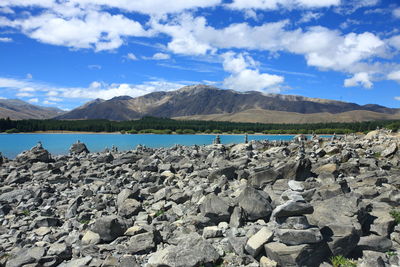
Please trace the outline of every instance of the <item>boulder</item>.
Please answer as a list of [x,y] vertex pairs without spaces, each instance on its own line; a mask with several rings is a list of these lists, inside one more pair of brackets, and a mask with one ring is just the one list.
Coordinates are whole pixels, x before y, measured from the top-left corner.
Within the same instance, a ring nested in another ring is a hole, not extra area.
[[314,211],[313,207],[310,203],[292,200],[290,200],[285,203],[278,206],[273,210],[272,217],[275,218],[283,217],[296,216],[306,214],[310,214]]
[[192,233],[185,236],[182,236],[178,245],[171,245],[161,250],[159,250],[150,257],[148,261],[148,267],[162,267],[166,266],[183,267],[192,267],[215,263],[220,257],[220,256],[214,247],[200,236],[196,233]]
[[213,222],[218,223],[224,221],[229,221],[230,217],[230,207],[225,200],[214,194],[208,194],[203,201],[200,206],[200,210],[203,216],[210,218]]
[[126,250],[127,253],[130,254],[147,253],[154,249],[155,245],[155,238],[153,233],[151,232],[147,232],[145,233],[138,234],[136,235],[131,237],[128,242],[128,246]]
[[389,157],[393,155],[397,152],[398,148],[396,143],[394,142],[392,143],[386,148],[381,152],[381,156],[384,157]]
[[263,167],[259,168],[255,168],[251,174],[248,180],[248,184],[253,187],[258,189],[262,189],[269,184],[273,184],[276,180],[281,178],[281,174],[277,172],[271,168],[266,167]]
[[38,144],[38,145],[34,147],[30,150],[22,152],[21,154],[17,155],[16,160],[17,162],[22,163],[28,163],[43,162],[48,163],[53,161],[49,152],[43,148],[41,144]]
[[97,219],[94,224],[92,228],[92,231],[100,235],[101,240],[108,242],[113,240],[122,235],[123,235],[126,229],[126,225],[116,216],[114,215],[110,215],[112,216],[102,217]]
[[279,266],[292,267],[299,266],[316,267],[320,265],[329,255],[329,250],[325,243],[315,244],[305,244],[292,246],[288,246],[282,243],[276,242],[267,243],[264,247],[268,258],[277,262]]
[[75,154],[75,155],[83,153],[89,153],[89,150],[87,148],[85,144],[78,141],[77,143],[72,144],[72,145],[69,150],[70,154]]
[[246,187],[241,193],[238,198],[238,204],[242,209],[247,220],[253,221],[259,219],[268,219],[272,211],[272,207],[269,201],[268,196],[265,192],[255,189],[251,187]]
[[323,238],[318,228],[310,228],[308,229],[302,229],[298,230],[294,229],[278,229],[275,231],[275,235],[280,242],[285,244],[288,245],[293,245],[310,244],[322,242]]
[[290,161],[283,166],[277,170],[281,174],[283,179],[286,179],[300,181],[304,181],[308,178],[312,176],[311,169],[312,165],[310,160],[308,158],[304,159],[301,159],[297,161]]

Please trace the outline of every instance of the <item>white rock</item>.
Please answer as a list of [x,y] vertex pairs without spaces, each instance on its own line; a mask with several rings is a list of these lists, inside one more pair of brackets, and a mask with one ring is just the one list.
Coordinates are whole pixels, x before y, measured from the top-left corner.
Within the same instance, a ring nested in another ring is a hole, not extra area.
[[245,249],[251,256],[255,257],[259,254],[262,249],[264,244],[271,240],[273,237],[273,232],[268,229],[267,227],[263,227],[263,228],[256,233],[256,234],[249,238],[249,239],[246,244]]

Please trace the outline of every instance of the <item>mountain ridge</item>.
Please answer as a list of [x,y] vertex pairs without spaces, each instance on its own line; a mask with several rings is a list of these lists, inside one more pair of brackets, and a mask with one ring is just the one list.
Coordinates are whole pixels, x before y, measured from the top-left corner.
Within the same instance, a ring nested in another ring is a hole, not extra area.
[[50,107],[45,107],[41,106],[33,105],[21,100],[17,99],[0,99],[0,118],[9,118],[14,120],[27,119],[49,119],[62,114],[66,112],[58,108]]
[[[134,98],[127,96],[120,96],[108,100],[104,100],[82,106],[60,116],[55,119],[106,119],[119,121],[137,119],[146,116],[177,118],[187,118],[194,117],[208,119],[203,116],[226,115],[238,114],[254,110],[263,110],[277,113],[282,112],[292,113],[297,118],[303,114],[313,122],[317,116],[324,121],[320,114],[324,113],[335,114],[340,117],[346,117],[345,122],[349,120],[347,112],[359,110],[357,117],[361,120],[366,120],[372,117],[379,119],[398,118],[399,110],[374,104],[363,105],[335,100],[312,98],[295,95],[267,94],[257,91],[239,92],[228,89],[220,89],[213,86],[201,85],[186,86],[174,91],[158,91]],[[361,113],[366,112],[375,112],[366,114],[364,119]],[[263,116],[260,112],[256,112],[254,116]],[[273,122],[279,122],[278,116]],[[318,116],[308,115],[306,114],[318,114]],[[330,116],[330,119],[335,119],[335,116]],[[258,122],[264,121],[261,117]],[[338,118],[340,122],[344,118]]]

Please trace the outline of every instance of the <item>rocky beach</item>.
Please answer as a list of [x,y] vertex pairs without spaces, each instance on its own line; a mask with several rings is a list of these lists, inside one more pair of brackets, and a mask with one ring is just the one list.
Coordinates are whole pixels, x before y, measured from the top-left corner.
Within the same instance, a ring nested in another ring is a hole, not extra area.
[[364,135],[349,135],[324,139],[314,136],[308,139],[299,135],[292,141],[254,141],[237,145],[179,146],[155,149],[141,146],[129,151],[110,150],[99,153],[90,153],[84,143],[72,144],[69,155],[53,156],[40,144],[12,159],[0,158],[0,267],[35,266],[108,266],[186,267],[193,266],[259,266],[263,267],[284,266],[400,266],[400,138],[385,130],[377,130]]

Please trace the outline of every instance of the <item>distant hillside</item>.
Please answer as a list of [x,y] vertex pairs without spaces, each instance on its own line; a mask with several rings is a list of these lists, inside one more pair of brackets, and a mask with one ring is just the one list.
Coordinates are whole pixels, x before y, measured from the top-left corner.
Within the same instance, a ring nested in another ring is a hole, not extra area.
[[9,118],[14,120],[29,119],[48,119],[66,113],[62,110],[57,108],[45,107],[38,106],[30,104],[21,100],[15,99],[0,99],[0,118],[5,118],[9,117]]
[[226,90],[204,85],[197,85],[193,86],[187,86],[175,91],[151,93],[137,98],[132,98],[128,96],[118,97],[106,101],[102,100],[93,101],[56,118],[59,119],[105,119],[119,121],[137,119],[145,116],[166,117],[173,118],[177,117],[190,118],[194,116],[198,119],[207,119],[214,117],[219,120],[227,119],[233,121],[239,121],[248,122],[253,121],[275,123],[283,122],[281,115],[283,115],[292,121],[310,122],[329,121],[354,121],[352,116],[356,114],[355,119],[364,121],[372,118],[377,120],[386,119],[397,119],[399,110],[376,105],[361,105],[338,101],[303,97],[290,95],[268,94],[253,91],[247,92],[238,92],[231,90]]
[[240,122],[265,123],[286,123],[295,124],[299,123],[342,122],[358,122],[365,121],[388,120],[395,120],[400,119],[400,114],[390,114],[361,110],[349,111],[341,113],[332,114],[327,112],[323,113],[318,113],[304,114],[292,112],[276,111],[253,109],[240,112],[224,114],[199,115],[189,116],[174,117],[174,119],[181,120],[196,120],[217,121]]

